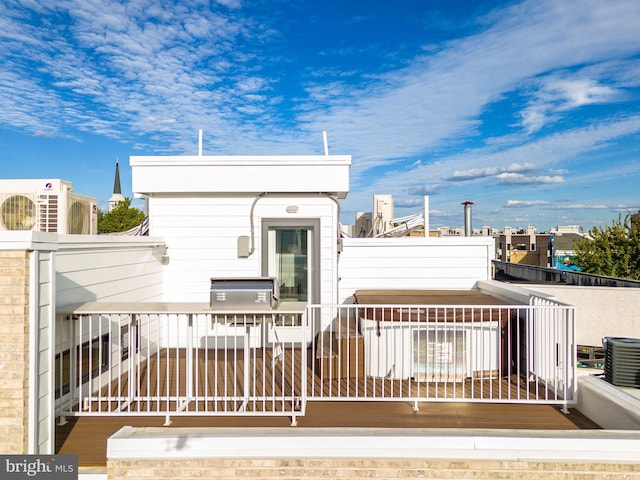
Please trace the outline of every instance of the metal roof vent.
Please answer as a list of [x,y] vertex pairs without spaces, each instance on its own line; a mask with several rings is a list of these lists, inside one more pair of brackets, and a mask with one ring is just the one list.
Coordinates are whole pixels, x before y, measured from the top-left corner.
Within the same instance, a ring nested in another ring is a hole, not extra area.
[[605,354],[605,379],[615,386],[636,387],[640,387],[640,339],[636,338],[605,337],[603,343]]

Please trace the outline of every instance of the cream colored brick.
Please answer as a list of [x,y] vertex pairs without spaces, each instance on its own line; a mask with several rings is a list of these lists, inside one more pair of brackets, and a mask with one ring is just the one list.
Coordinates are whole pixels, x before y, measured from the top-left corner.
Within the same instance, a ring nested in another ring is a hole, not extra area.
[[18,305],[14,304],[0,304],[0,314],[7,315],[16,315],[27,314],[29,310],[28,309],[28,304],[26,303]]
[[[24,362],[27,358],[22,358],[27,350],[28,346],[24,344],[21,340],[24,336],[24,335],[11,334],[6,336],[0,344],[1,348],[5,350],[6,353],[15,355],[18,357],[16,361],[16,367]],[[1,331],[0,335],[2,335]]]
[[28,286],[23,282],[17,282],[14,285],[0,284],[0,295],[2,296],[6,295],[25,294],[25,295],[29,293]]
[[28,297],[29,253],[22,251],[13,252],[3,251],[0,256],[0,352],[0,362],[3,367],[0,372],[0,451],[18,454],[26,452],[27,444],[28,372],[29,359],[28,324]]
[[5,258],[0,257],[0,272],[8,272],[15,271],[15,274],[24,276],[24,272],[27,271],[29,266],[27,261],[24,259],[11,258],[3,257]]
[[[277,459],[275,463],[279,468],[274,468],[274,459],[199,459],[195,460],[159,460],[118,462],[109,461],[107,467],[109,479],[114,480],[133,478],[215,478],[219,480],[238,478],[254,478],[262,480],[276,480],[282,478],[314,480],[321,479],[387,478],[470,479],[501,479],[588,480],[639,480],[638,464],[597,464],[566,462],[529,462],[467,461],[429,461],[394,459]],[[359,464],[366,465],[366,468],[353,468]]]
[[15,294],[11,295],[0,295],[0,305],[26,305],[28,301],[28,295],[22,294]]
[[252,466],[247,468],[236,468],[236,476],[239,478],[246,478],[277,477],[286,477],[290,476],[290,470],[286,468],[256,468]]
[[30,254],[30,252],[26,250],[3,250],[1,251],[0,252],[0,258],[7,257],[19,257],[28,258]]
[[[5,325],[25,325],[28,319],[24,314],[12,314],[4,313],[0,312],[0,325],[4,326]],[[0,331],[2,331],[2,327],[0,327]]]
[[[27,276],[28,271],[26,268],[10,267],[0,267],[0,276],[4,277],[8,277],[23,278]],[[15,283],[16,286],[21,284]]]
[[24,453],[23,450],[22,445],[18,443],[14,444],[12,443],[6,444],[0,443],[0,450],[3,454],[12,455],[16,455]]
[[28,285],[28,279],[24,276],[13,275],[13,271],[11,274],[0,276],[0,286],[10,288],[15,288],[19,291],[26,285]]
[[308,460],[302,459],[274,459],[276,462],[276,466],[281,467],[302,467],[306,465],[308,465]]
[[[12,335],[13,338],[22,340],[24,337],[24,335],[28,333],[27,327],[23,324],[18,324],[16,325],[7,325],[3,326],[2,331],[5,334]],[[7,343],[10,343],[10,341],[3,338],[1,342],[0,340],[0,345]]]

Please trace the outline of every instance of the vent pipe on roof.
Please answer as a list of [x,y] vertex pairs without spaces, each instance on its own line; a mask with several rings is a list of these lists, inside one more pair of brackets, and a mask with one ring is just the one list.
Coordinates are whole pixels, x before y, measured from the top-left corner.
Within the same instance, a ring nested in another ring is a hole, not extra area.
[[323,136],[324,152],[325,156],[327,156],[329,155],[328,148],[328,144],[327,135],[326,131],[323,131]]
[[472,226],[471,209],[471,205],[473,205],[473,202],[467,201],[462,203],[464,206],[464,228],[465,236],[468,237],[472,236]]
[[203,134],[203,130],[201,129],[199,129],[198,151],[198,156],[202,156],[202,146]]

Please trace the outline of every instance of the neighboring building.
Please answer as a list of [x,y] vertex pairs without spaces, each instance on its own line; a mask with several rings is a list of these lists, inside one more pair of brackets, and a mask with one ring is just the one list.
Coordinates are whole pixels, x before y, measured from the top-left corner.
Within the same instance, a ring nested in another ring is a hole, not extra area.
[[547,233],[537,233],[534,227],[529,226],[526,230],[522,229],[515,231],[510,227],[505,227],[502,233],[496,235],[496,259],[505,262],[544,267],[568,268],[571,257],[574,255],[574,243],[583,236],[577,231],[579,227],[560,227]]
[[581,233],[575,232],[556,232],[551,234],[551,240],[553,260],[552,266],[558,269],[579,271],[579,267],[572,266],[571,262],[575,255],[575,246],[576,242],[584,237]]

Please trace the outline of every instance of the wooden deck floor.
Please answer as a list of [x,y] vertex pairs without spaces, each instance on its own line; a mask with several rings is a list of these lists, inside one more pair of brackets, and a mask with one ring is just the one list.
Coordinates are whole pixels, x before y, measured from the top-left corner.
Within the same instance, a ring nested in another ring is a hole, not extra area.
[[[446,403],[421,403],[419,411],[415,412],[408,403],[370,402],[309,402],[305,417],[298,417],[298,427],[291,427],[288,417],[239,417],[217,416],[173,417],[171,427],[259,427],[308,428],[327,427],[349,428],[368,427],[391,428],[478,428],[501,429],[550,430],[596,429],[600,427],[573,409],[568,415],[560,412],[558,408],[546,405]],[[106,446],[108,437],[124,426],[162,426],[165,417],[106,417],[72,417],[67,425],[56,427],[56,454],[78,454],[80,466],[106,466]]]
[[[299,427],[316,427],[443,428],[541,429],[548,430],[587,429],[600,428],[575,410],[566,416],[555,406],[499,403],[467,403],[456,401],[456,396],[501,400],[531,396],[531,388],[538,389],[537,393],[547,393],[538,386],[512,377],[487,379],[468,379],[462,382],[419,382],[373,379],[358,375],[353,378],[322,378],[318,372],[309,367],[306,378],[309,398],[304,416],[297,417]],[[287,413],[292,411],[293,403],[248,402],[247,412],[279,410],[282,416],[237,416],[238,400],[222,402],[213,400],[226,395],[242,396],[245,368],[241,354],[224,361],[210,351],[199,350],[194,357],[194,388],[198,394],[210,399],[187,404],[183,411],[192,412],[197,408],[201,415],[193,416],[171,415],[171,427],[194,426],[247,427],[292,427]],[[78,454],[81,466],[106,465],[106,439],[123,426],[162,426],[166,412],[175,406],[176,402],[140,402],[130,403],[127,416],[90,416],[68,417],[68,424],[56,427],[56,452],[63,454]],[[287,394],[292,397],[300,394],[302,387],[301,371],[290,367],[300,363],[300,352],[290,351],[278,365],[273,367],[271,351],[259,350],[251,355],[249,368],[250,390],[253,394],[268,392],[277,395]],[[171,394],[179,398],[185,394],[186,363],[183,349],[153,357],[136,369],[136,393],[139,397]],[[126,376],[115,379],[102,389],[101,395],[126,396],[130,380]],[[421,401],[419,411],[414,412],[409,401],[378,401],[384,398],[406,398],[412,396],[436,398],[437,402]],[[340,396],[368,396],[367,401],[326,401],[327,397]],[[91,404],[91,411],[112,409],[119,402],[102,401]],[[159,416],[135,416],[142,412],[153,412]]]
[[[303,375],[300,367],[302,352],[297,349],[286,351],[280,361],[274,363],[272,349],[252,349],[247,366],[241,349],[230,355],[224,355],[212,349],[199,349],[194,352],[192,365],[193,375],[190,398],[187,403],[187,363],[184,349],[176,349],[155,354],[129,374],[124,373],[93,394],[88,409],[94,412],[112,412],[122,408],[129,414],[153,412],[170,413],[178,409],[189,412],[237,412],[242,403],[246,412],[293,411],[296,399],[303,395]],[[306,375],[306,395],[311,400],[365,399],[369,401],[387,399],[449,400],[453,401],[474,400],[502,402],[506,401],[539,399],[553,401],[553,392],[540,383],[530,382],[518,375],[501,376],[495,371],[491,376],[453,381],[416,381],[412,379],[397,380],[366,377],[362,368],[357,372],[340,373],[341,367],[330,373],[321,369],[319,363],[308,357]],[[131,396],[135,399],[124,407],[126,399]],[[74,405],[74,410],[78,411],[81,405]]]

